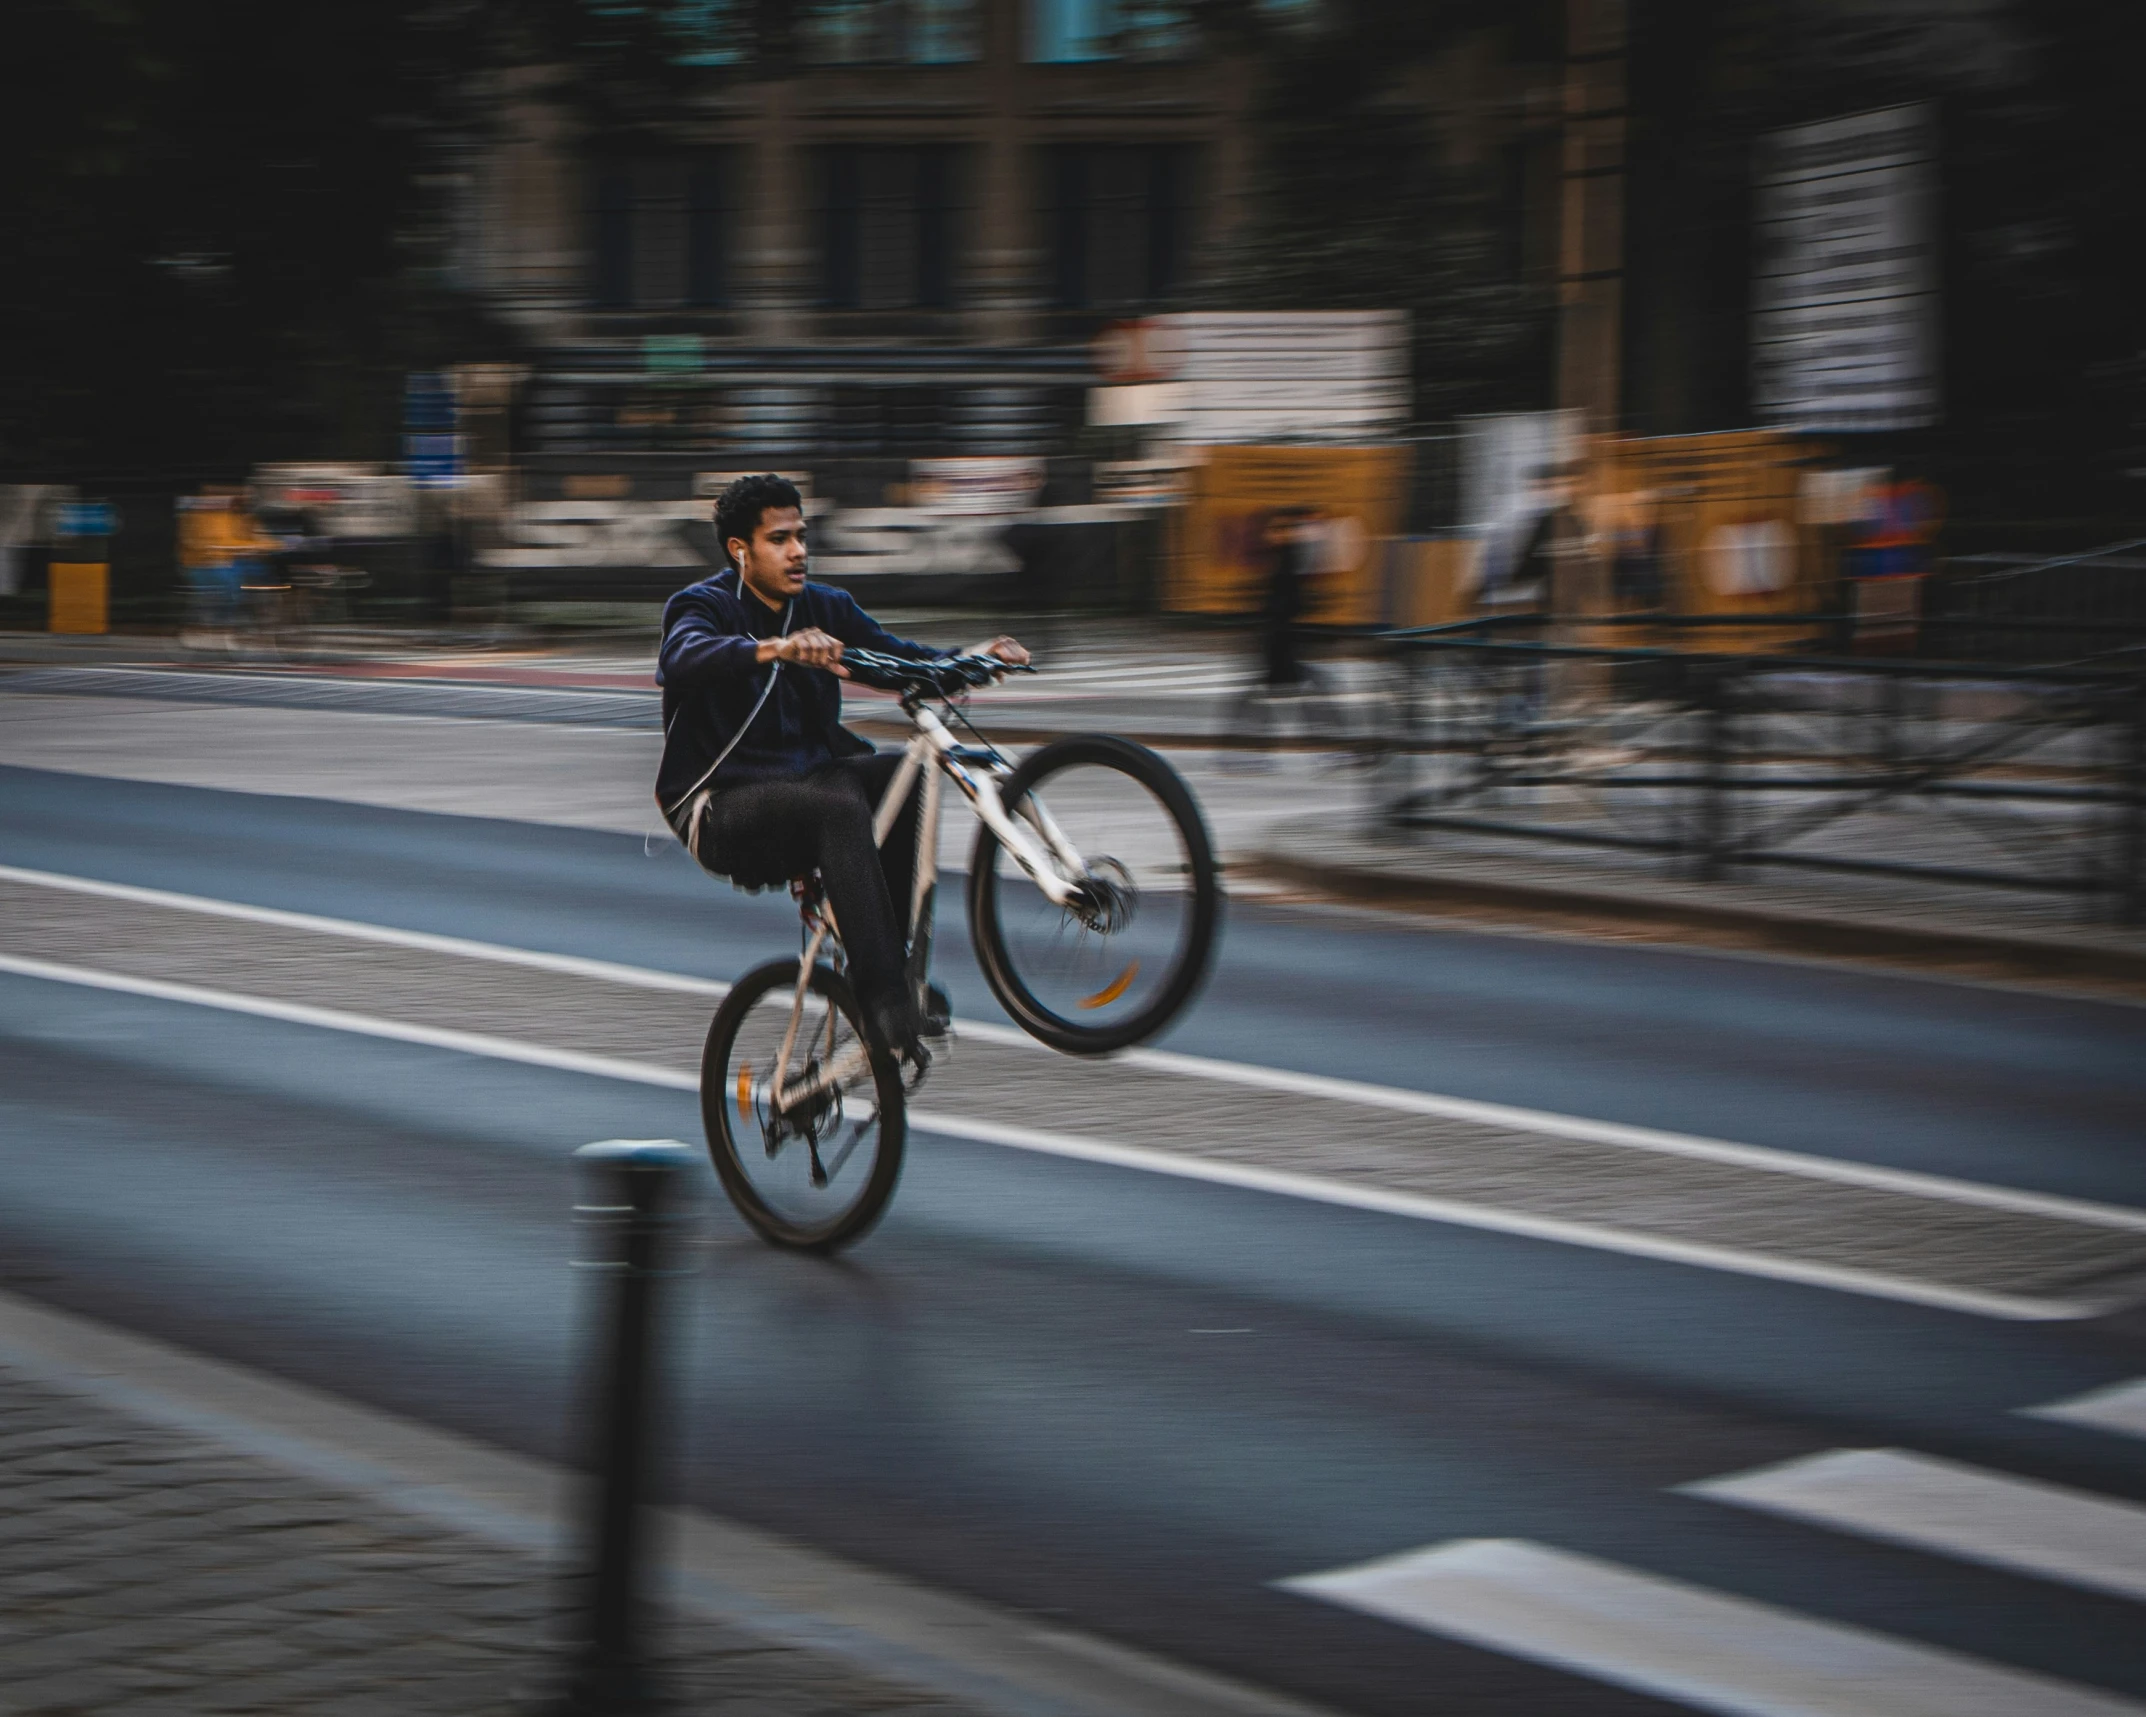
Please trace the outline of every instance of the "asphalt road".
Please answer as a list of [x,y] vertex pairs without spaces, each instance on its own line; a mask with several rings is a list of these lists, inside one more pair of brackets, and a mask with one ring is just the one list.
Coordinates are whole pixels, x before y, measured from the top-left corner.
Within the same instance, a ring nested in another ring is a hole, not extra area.
[[[765,1250],[718,1204],[677,1353],[685,1432],[674,1485],[696,1504],[868,1563],[1354,1712],[2111,1711],[2145,1699],[2146,1440],[2022,1413],[2146,1374],[2146,1318],[1986,1316],[1721,1267],[923,1135],[889,1219],[860,1250],[829,1264]],[[532,1454],[564,1458],[575,1327],[566,1153],[595,1137],[700,1135],[691,1094],[71,982],[0,972],[0,1285]],[[1165,1046],[1176,1052],[2123,1207],[2145,1207],[2146,1016],[2129,1007],[1710,954],[1453,932],[1236,900],[1213,985]],[[787,903],[739,896],[619,833],[0,768],[0,865],[721,979],[793,943]],[[1678,1488],[1845,1449],[1925,1457],[1865,1480],[1816,1467],[1802,1502]],[[940,948],[964,1017],[997,1019],[949,913]],[[1867,1630],[1864,1678],[1830,1706],[1807,1694],[1851,1647],[1808,1624]],[[1970,1469],[1965,1503],[1914,1512],[1929,1457]],[[1297,1590],[1277,1583],[1423,1549],[1417,1568]],[[1321,1143],[1295,1117],[1290,1163],[1315,1173]],[[1943,1228],[1959,1211],[1941,1199],[1900,1219]],[[2023,1673],[2103,1692],[2103,1704],[2024,1682]],[[2078,1512],[2007,1479],[2085,1493]],[[1745,1657],[1720,1661],[1736,1626],[1754,1629]],[[29,927],[36,895],[0,905]]]

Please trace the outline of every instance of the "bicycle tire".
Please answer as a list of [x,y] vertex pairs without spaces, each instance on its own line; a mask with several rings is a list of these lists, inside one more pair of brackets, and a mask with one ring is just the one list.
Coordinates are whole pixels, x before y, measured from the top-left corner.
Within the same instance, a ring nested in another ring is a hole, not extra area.
[[[736,1039],[757,1005],[772,991],[794,993],[800,962],[794,958],[762,964],[740,978],[720,1005],[708,1033],[701,1068],[702,1115],[712,1162],[727,1196],[744,1220],[770,1244],[803,1252],[828,1253],[862,1238],[885,1213],[899,1178],[906,1143],[906,1107],[899,1069],[892,1056],[872,1048],[870,1065],[877,1104],[877,1155],[857,1198],[817,1223],[799,1221],[770,1205],[747,1166],[742,1147],[762,1148],[762,1137],[741,1138],[729,1062]],[[815,963],[809,989],[842,1014],[861,1040],[864,1023],[847,980],[827,965]]]
[[1169,1024],[1193,997],[1207,976],[1219,925],[1220,891],[1211,840],[1192,794],[1176,771],[1152,750],[1110,735],[1075,735],[1044,745],[1020,763],[1000,786],[1010,815],[1025,797],[1052,776],[1075,766],[1123,773],[1149,792],[1167,813],[1182,848],[1191,907],[1174,968],[1137,1009],[1106,1021],[1083,1022],[1051,1008],[1037,996],[1008,948],[996,860],[1001,844],[988,825],[980,826],[970,865],[968,905],[971,940],[991,991],[1024,1031],[1052,1048],[1074,1055],[1098,1055],[1142,1043]]

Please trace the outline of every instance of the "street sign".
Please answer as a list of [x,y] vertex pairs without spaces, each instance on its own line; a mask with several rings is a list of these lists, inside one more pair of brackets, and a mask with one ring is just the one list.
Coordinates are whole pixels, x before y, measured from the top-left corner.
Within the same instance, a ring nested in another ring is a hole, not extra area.
[[1780,130],[1762,138],[1756,158],[1758,260],[1752,311],[1753,396],[1760,422],[1800,430],[1879,430],[1926,426],[1939,418],[1936,119],[1933,104],[1918,102]]
[[404,416],[404,450],[406,471],[411,482],[423,488],[450,485],[456,480],[461,466],[461,442],[457,433],[457,404],[451,376],[435,372],[414,372],[407,377]]
[[116,513],[111,503],[103,501],[78,501],[64,504],[57,510],[54,534],[62,539],[108,537],[116,530]]

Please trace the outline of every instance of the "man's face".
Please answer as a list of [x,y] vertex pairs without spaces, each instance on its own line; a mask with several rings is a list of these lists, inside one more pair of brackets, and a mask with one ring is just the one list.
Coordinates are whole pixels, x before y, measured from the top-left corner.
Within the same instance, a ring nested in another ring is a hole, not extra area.
[[805,524],[798,507],[765,508],[750,543],[735,537],[727,545],[740,570],[744,583],[769,606],[779,606],[800,594],[804,590],[809,559]]

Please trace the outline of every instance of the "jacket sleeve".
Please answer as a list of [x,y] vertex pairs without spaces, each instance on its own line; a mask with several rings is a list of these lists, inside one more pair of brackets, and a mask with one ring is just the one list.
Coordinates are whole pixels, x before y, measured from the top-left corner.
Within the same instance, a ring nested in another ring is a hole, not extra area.
[[727,620],[716,603],[704,596],[690,591],[675,596],[667,608],[657,674],[659,685],[686,685],[747,675],[755,672],[757,643]]
[[957,652],[904,639],[889,632],[859,606],[847,591],[832,591],[827,630],[847,645],[887,655],[915,659],[937,659],[949,656]]

